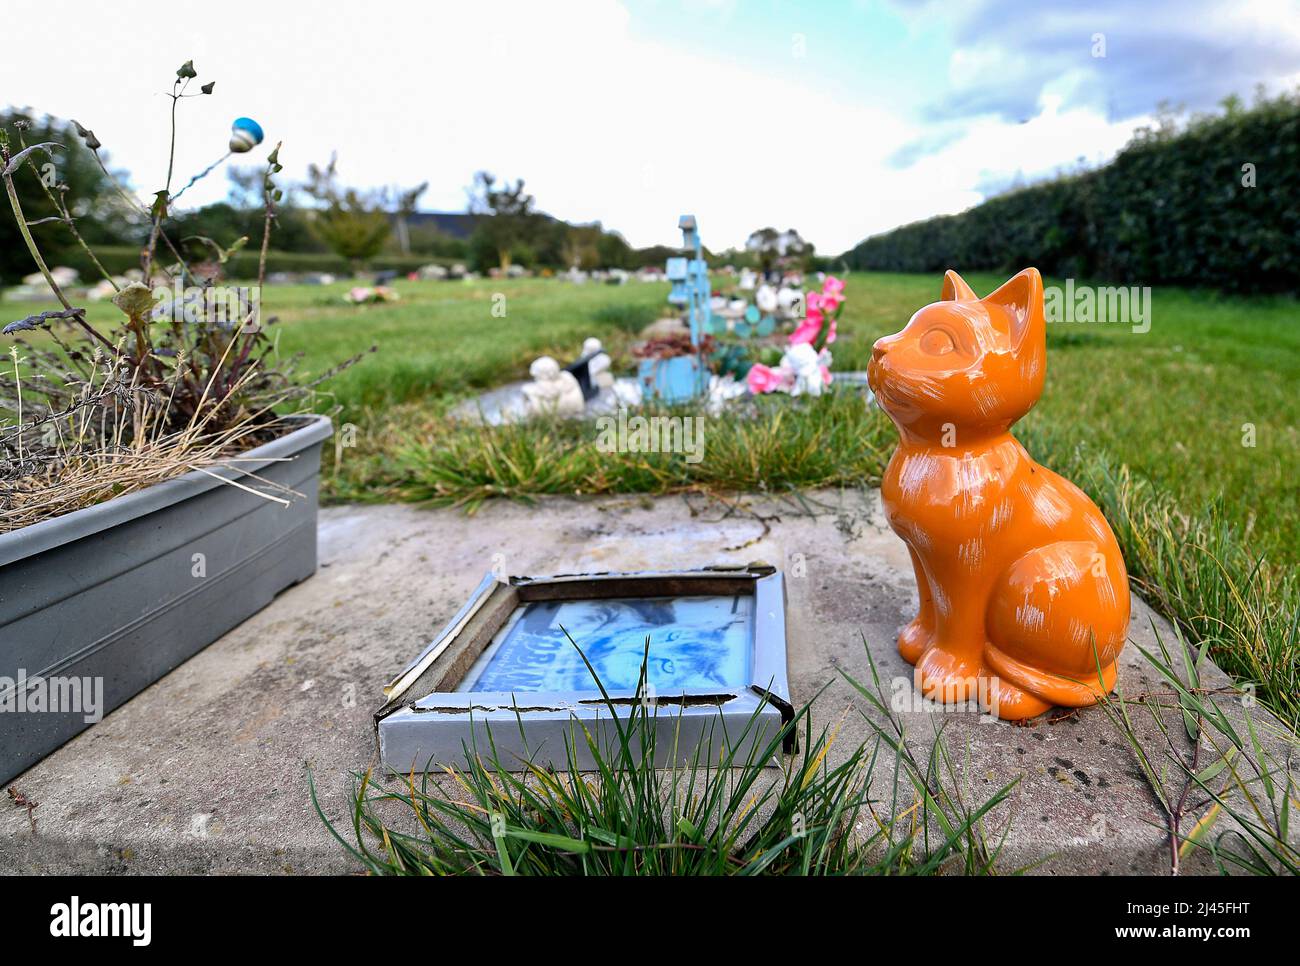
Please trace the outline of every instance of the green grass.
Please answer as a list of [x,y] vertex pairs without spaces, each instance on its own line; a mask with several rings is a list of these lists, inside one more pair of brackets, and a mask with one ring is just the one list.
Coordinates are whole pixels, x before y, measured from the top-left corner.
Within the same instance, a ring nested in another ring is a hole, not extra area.
[[[414,502],[464,505],[471,510],[492,497],[527,499],[542,494],[665,493],[679,491],[787,491],[803,487],[876,484],[895,443],[891,424],[867,411],[858,396],[842,394],[820,400],[764,398],[709,418],[704,425],[704,459],[691,464],[675,453],[611,454],[599,450],[592,423],[548,418],[486,431],[468,430],[436,420],[398,427],[387,466],[363,468],[358,476],[343,472],[335,483],[358,497],[376,476],[390,480],[385,494]],[[661,415],[690,414],[686,409],[662,410]]]
[[[1184,511],[1196,511],[1222,496],[1225,518],[1269,558],[1288,565],[1300,563],[1300,441],[1297,437],[1300,392],[1300,307],[1293,299],[1245,299],[1171,289],[1154,290],[1151,331],[1137,335],[1124,326],[1055,324],[1049,328],[1049,369],[1045,396],[1018,428],[1023,435],[1046,441],[1051,453],[1070,453],[1079,443],[1106,452],[1172,496]],[[527,279],[507,281],[396,283],[403,300],[393,305],[354,307],[340,301],[349,285],[268,287],[265,312],[282,320],[274,329],[283,352],[303,352],[307,371],[322,371],[334,362],[377,345],[379,350],[337,378],[321,406],[342,405],[341,419],[358,425],[358,444],[344,459],[358,465],[329,492],[352,499],[376,488],[391,494],[398,449],[410,441],[408,431],[438,423],[448,400],[525,375],[529,361],[544,352],[571,359],[589,334],[602,337],[624,371],[632,371],[628,349],[637,330],[662,312],[667,289],[664,284],[574,285],[559,280]],[[875,338],[899,329],[917,308],[938,296],[938,277],[855,273],[849,277],[848,300],[835,350],[837,369],[863,368]],[[763,482],[739,466],[716,475],[750,489]],[[48,306],[5,302],[4,315],[15,318]],[[115,308],[103,302],[91,307],[91,321],[113,319]],[[983,294],[1002,279],[978,274],[967,280]],[[1255,425],[1255,447],[1241,445],[1245,423]],[[496,293],[504,296],[504,318],[493,314]],[[854,474],[831,469],[826,482]],[[714,431],[709,443],[721,445],[721,433]]]
[[[1184,860],[1193,853],[1205,853],[1221,874],[1300,875],[1300,853],[1291,821],[1292,807],[1300,807],[1290,763],[1298,741],[1292,732],[1281,733],[1237,693],[1221,695],[1203,685],[1201,677],[1206,651],[1193,649],[1179,632],[1172,643],[1156,632],[1157,654],[1138,648],[1168,691],[1129,699],[1124,696],[1122,684],[1099,705],[1130,750],[1138,769],[1160,808],[1168,837],[1170,874],[1179,875]],[[1143,743],[1133,722],[1134,716],[1148,716],[1159,738]]]
[[332,363],[376,344],[380,351],[343,374],[331,387],[348,418],[378,412],[399,403],[436,398],[494,386],[513,378],[526,378],[529,363],[540,354],[553,354],[566,361],[576,357],[585,338],[596,334],[618,351],[626,347],[635,333],[658,317],[667,291],[665,285],[577,286],[555,280],[526,279],[476,282],[396,282],[401,302],[358,307],[345,304],[340,297],[350,286],[342,283],[323,287],[288,286],[267,288],[264,311],[283,320],[278,337],[283,352],[303,352],[309,369],[323,370]]
[[[1081,444],[1109,454],[1172,496],[1183,510],[1200,510],[1221,496],[1225,517],[1258,549],[1291,566],[1300,561],[1300,440],[1297,436],[1300,392],[1300,306],[1291,299],[1245,299],[1171,289],[1153,291],[1151,331],[1139,334],[1116,324],[1053,324],[1049,329],[1049,370],[1045,396],[1018,428],[1023,435],[1045,441],[1052,453],[1068,453]],[[349,307],[338,299],[347,286],[270,288],[266,298],[269,311],[284,320],[279,338],[285,351],[305,351],[308,368],[324,369],[330,362],[378,344],[379,350],[337,380],[333,389],[344,419],[359,425],[358,448],[345,456],[378,468],[376,476],[355,475],[339,481],[338,494],[353,497],[368,485],[390,487],[392,462],[406,429],[440,420],[441,404],[471,390],[526,376],[528,361],[545,351],[570,359],[588,334],[602,337],[625,371],[632,371],[626,351],[636,329],[659,316],[667,289],[663,284],[586,285],[541,279],[468,283],[397,283],[404,301],[393,306]],[[849,298],[834,351],[837,369],[863,368],[875,338],[899,329],[916,309],[937,296],[937,277],[858,273],[849,277]],[[739,466],[715,475],[749,489],[763,482]],[[969,279],[978,292],[989,292],[1000,279],[978,275]],[[493,294],[505,295],[506,317],[492,316]],[[1242,446],[1245,423],[1255,425],[1255,447]],[[854,475],[830,468],[826,483]],[[721,446],[722,433],[715,429],[709,443]],[[851,446],[843,463],[854,463],[856,450]]]
[[1186,511],[1166,492],[1103,453],[1079,448],[1068,454],[1053,454],[1052,465],[1078,483],[1098,504],[1116,534],[1134,585],[1154,608],[1168,618],[1220,666],[1295,729],[1300,726],[1300,574],[1292,567],[1277,565],[1255,549],[1234,524],[1223,499],[1213,499],[1207,507]]

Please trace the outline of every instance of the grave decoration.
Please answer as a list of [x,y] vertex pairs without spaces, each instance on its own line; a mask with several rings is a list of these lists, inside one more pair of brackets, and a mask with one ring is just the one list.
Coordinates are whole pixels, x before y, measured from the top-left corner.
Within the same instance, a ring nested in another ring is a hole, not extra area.
[[612,363],[608,354],[604,351],[602,342],[598,338],[591,337],[583,341],[583,357],[587,362],[589,381],[594,385],[596,394],[605,389],[612,389],[615,381],[611,369]]
[[400,293],[388,286],[380,284],[373,286],[355,286],[342,295],[343,300],[352,304],[381,304],[400,301]]
[[253,119],[246,117],[239,117],[232,122],[231,135],[228,146],[231,153],[246,153],[263,141],[264,133],[260,125]]
[[679,220],[685,255],[667,259],[666,277],[672,284],[668,302],[686,311],[690,340],[661,340],[651,351],[639,353],[638,378],[645,397],[669,404],[699,398],[709,382],[702,341],[711,329],[710,282],[694,215],[682,215]]
[[755,290],[752,304],[742,296],[730,297],[713,294],[695,217],[685,214],[679,221],[686,255],[667,260],[666,278],[673,283],[668,302],[684,311],[688,332],[660,334],[632,350],[639,360],[638,375],[644,398],[670,403],[699,398],[713,385],[709,372],[743,382],[758,356],[768,355],[770,364],[781,363],[779,378],[757,381],[753,386],[769,386],[791,392],[819,393],[825,383],[829,357],[821,344],[811,359],[800,349],[784,357],[770,346],[752,345],[751,341],[770,339],[781,322],[801,322],[805,317],[804,292],[798,287],[802,280],[786,276],[779,288],[760,279],[757,273],[748,269],[739,274],[739,290]]
[[843,281],[833,276],[827,276],[820,292],[808,293],[806,315],[790,336],[788,346],[775,366],[754,362],[744,374],[749,390],[756,395],[779,391],[794,395],[820,395],[832,380],[831,370],[832,356],[828,346],[836,340],[837,321],[845,302]]
[[578,415],[585,411],[586,397],[578,378],[568,369],[562,369],[554,357],[544,356],[534,360],[529,370],[534,382],[522,386],[522,392],[527,410],[530,414],[545,415]]
[[579,358],[564,367],[565,371],[573,375],[581,388],[584,400],[589,401],[599,396],[602,390],[612,389],[614,383],[609,355],[604,352],[602,343],[599,339],[592,337],[585,340]]
[[485,577],[472,596],[435,639],[385,688],[386,704],[374,715],[383,766],[403,774],[465,763],[467,755],[488,758],[493,748],[503,768],[521,771],[529,766],[565,768],[571,753],[583,769],[593,766],[586,735],[590,734],[602,750],[617,746],[616,714],[623,728],[643,706],[656,733],[656,765],[686,764],[695,759],[715,762],[730,751],[741,759],[765,745],[793,714],[788,691],[783,577],[767,564],[661,573],[610,573],[539,577]]
[[910,548],[920,600],[919,615],[903,629],[897,642],[901,655],[914,666],[921,693],[944,703],[978,704],[1004,720],[1025,720],[1058,705],[1077,707],[1094,704],[1115,686],[1117,658],[1125,643],[1130,613],[1128,579],[1118,543],[1098,507],[1075,485],[1035,462],[1009,430],[1039,399],[1046,377],[1046,338],[1042,278],[1030,267],[981,300],[954,271],[947,272],[939,301],[920,309],[899,333],[876,341],[867,373],[877,401],[899,429],[900,442],[881,483],[882,504],[891,526]]

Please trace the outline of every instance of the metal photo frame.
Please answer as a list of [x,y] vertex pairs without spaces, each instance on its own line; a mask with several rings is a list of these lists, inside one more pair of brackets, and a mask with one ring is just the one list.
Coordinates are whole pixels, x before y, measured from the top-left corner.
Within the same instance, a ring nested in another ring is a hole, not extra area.
[[[782,574],[770,565],[755,565],[666,572],[574,574],[549,577],[485,577],[470,598],[433,641],[385,688],[386,704],[374,715],[382,764],[394,772],[409,773],[462,764],[473,754],[486,761],[491,753],[501,767],[517,772],[531,765],[567,768],[570,752],[583,769],[594,767],[586,736],[590,733],[602,748],[618,740],[612,717],[615,712],[624,723],[644,706],[655,730],[655,765],[716,761],[730,750],[741,760],[770,744],[785,722],[793,718],[786,668],[785,592]],[[593,601],[602,599],[707,597],[737,594],[753,598],[747,686],[728,688],[685,688],[653,693],[623,690],[528,691],[515,693],[456,690],[516,611],[534,601]],[[784,751],[793,751],[793,734],[786,736]]]

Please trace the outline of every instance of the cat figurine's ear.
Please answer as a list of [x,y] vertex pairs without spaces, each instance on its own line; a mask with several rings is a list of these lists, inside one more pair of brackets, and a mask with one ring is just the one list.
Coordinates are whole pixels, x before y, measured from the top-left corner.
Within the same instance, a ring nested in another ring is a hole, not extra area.
[[941,293],[941,301],[964,300],[978,300],[978,296],[956,271],[950,269],[946,271]]
[[1010,322],[1010,335],[1012,344],[1017,354],[1026,349],[1045,348],[1046,334],[1044,308],[1044,294],[1042,278],[1037,269],[1031,267],[1022,271],[1001,286],[983,300],[986,304],[999,306],[1005,310]]

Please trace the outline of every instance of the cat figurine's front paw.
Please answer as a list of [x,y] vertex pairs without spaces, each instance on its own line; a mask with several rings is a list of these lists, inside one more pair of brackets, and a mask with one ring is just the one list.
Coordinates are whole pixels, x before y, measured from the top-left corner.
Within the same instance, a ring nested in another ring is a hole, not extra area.
[[934,644],[925,650],[916,663],[916,680],[922,694],[928,698],[945,704],[979,702],[984,680],[982,657],[978,649],[951,649],[940,644]]
[[900,655],[910,664],[915,665],[923,653],[934,643],[934,628],[919,615],[903,628],[897,640],[897,645]]

